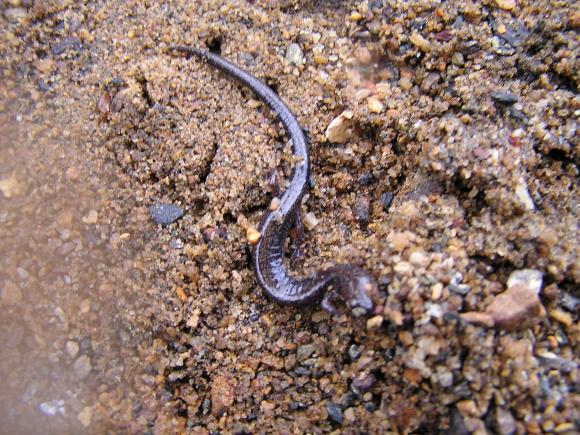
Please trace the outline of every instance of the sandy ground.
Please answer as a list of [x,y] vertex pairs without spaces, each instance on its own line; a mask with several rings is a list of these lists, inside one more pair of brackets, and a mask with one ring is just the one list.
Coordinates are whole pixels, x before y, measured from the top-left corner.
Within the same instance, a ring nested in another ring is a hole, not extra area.
[[[497,0],[449,2],[345,1],[111,1],[95,2],[3,0],[0,11],[0,433],[353,433],[576,433],[580,430],[578,185],[579,49],[580,12],[574,2]],[[313,184],[302,210],[311,217],[301,274],[340,261],[364,265],[380,283],[376,312],[367,318],[329,315],[316,306],[291,309],[269,301],[258,288],[248,264],[247,226],[257,226],[271,198],[267,175],[274,169],[288,176],[291,156],[283,128],[251,92],[199,61],[168,54],[164,48],[174,43],[213,49],[265,81],[291,107],[311,139]],[[184,216],[169,225],[155,225],[148,207],[161,204],[179,206]]]

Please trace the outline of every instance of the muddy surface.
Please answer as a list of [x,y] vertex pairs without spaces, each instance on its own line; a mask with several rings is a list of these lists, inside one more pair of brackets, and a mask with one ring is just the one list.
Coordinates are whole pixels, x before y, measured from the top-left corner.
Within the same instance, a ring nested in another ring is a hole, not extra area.
[[[578,232],[578,70],[580,11],[570,2],[496,0],[479,2],[307,1],[92,2],[4,0],[0,8],[0,433],[258,433],[262,432],[313,433],[577,433],[580,428],[578,290],[580,280]],[[267,176],[275,169],[288,176],[292,158],[282,126],[251,92],[198,60],[170,54],[165,49],[170,44],[194,45],[218,52],[271,85],[295,113],[311,139],[313,183],[303,207],[310,228],[300,274],[343,261],[363,265],[376,276],[381,289],[370,317],[332,316],[318,307],[282,307],[264,298],[248,265],[247,227],[257,227],[271,197]]]

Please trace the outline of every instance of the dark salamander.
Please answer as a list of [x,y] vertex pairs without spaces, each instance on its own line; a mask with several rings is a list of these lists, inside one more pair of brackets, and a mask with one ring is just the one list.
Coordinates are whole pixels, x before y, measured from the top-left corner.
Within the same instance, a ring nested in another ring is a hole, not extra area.
[[269,297],[283,304],[298,305],[306,304],[321,300],[323,308],[333,313],[337,312],[334,302],[341,299],[352,309],[359,307],[368,312],[372,311],[373,303],[369,295],[376,290],[376,282],[372,275],[360,267],[349,264],[338,264],[303,278],[290,275],[285,264],[285,242],[293,225],[301,225],[299,218],[301,200],[307,189],[310,169],[308,145],[305,135],[295,116],[273,90],[260,80],[232,63],[213,53],[195,48],[177,46],[170,49],[198,57],[247,86],[278,115],[292,143],[292,150],[296,158],[290,185],[283,193],[275,209],[266,211],[259,228],[260,239],[252,248],[252,264],[257,281]]

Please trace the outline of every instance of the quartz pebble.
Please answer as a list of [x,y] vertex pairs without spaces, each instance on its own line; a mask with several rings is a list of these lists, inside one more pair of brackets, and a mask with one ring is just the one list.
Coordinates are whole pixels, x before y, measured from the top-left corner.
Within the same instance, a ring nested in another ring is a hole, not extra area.
[[353,125],[352,121],[353,114],[351,110],[346,110],[337,117],[331,121],[327,128],[325,132],[325,136],[328,141],[332,143],[344,143],[351,139],[353,135]]
[[261,238],[261,236],[260,232],[253,227],[252,228],[251,226],[247,228],[246,233],[246,238],[249,244],[254,245],[258,243]]
[[293,43],[288,46],[286,53],[286,60],[291,64],[298,66],[302,65],[304,62],[304,55],[300,46],[295,43]]
[[383,111],[384,107],[383,102],[382,104],[378,98],[373,96],[367,99],[367,103],[369,110],[373,113],[379,113]]
[[319,223],[319,220],[318,220],[313,212],[309,212],[304,215],[303,222],[306,229],[310,231],[314,229]]

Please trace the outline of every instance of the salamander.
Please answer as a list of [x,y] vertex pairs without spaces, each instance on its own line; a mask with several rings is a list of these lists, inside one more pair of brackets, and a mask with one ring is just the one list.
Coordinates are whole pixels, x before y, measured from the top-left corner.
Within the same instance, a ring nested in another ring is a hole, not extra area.
[[322,307],[333,314],[338,312],[335,304],[339,299],[352,309],[361,308],[363,312],[370,313],[373,309],[373,303],[370,295],[376,291],[377,285],[373,276],[367,270],[352,264],[337,264],[304,277],[291,275],[285,263],[285,243],[293,226],[300,225],[300,207],[302,199],[307,190],[310,174],[310,159],[307,139],[294,114],[270,87],[256,77],[218,55],[211,52],[192,47],[182,46],[173,46],[171,50],[200,58],[249,88],[273,111],[278,115],[291,142],[295,161],[290,183],[277,202],[276,206],[266,211],[259,227],[260,238],[252,247],[251,261],[257,282],[269,297],[282,304],[295,305],[303,305],[321,301]]

